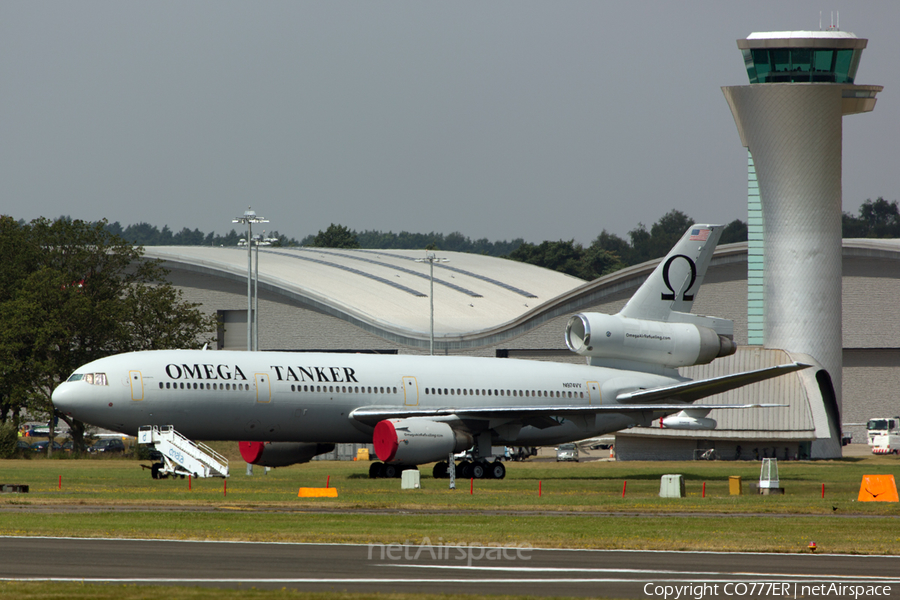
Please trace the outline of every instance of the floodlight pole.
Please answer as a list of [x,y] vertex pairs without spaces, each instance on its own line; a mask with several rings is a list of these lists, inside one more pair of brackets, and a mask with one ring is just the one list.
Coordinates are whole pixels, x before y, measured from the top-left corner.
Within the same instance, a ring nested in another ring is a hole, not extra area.
[[253,322],[254,339],[253,350],[258,352],[259,348],[259,306],[258,293],[259,271],[259,246],[264,245],[268,246],[277,239],[265,237],[265,229],[262,235],[258,235],[252,240],[256,248],[255,255],[255,262],[254,293]]
[[258,309],[259,308],[258,301],[259,260],[259,235],[256,240],[254,240],[256,248],[255,255],[256,256],[254,269],[255,273],[254,280],[254,296],[253,319],[253,332],[254,336],[253,345],[253,350],[258,351],[258,341],[259,336],[258,327],[258,320],[259,316]]
[[252,223],[265,223],[269,220],[257,216],[255,212],[249,208],[242,216],[233,219],[232,223],[246,223],[248,228],[247,236],[246,240],[248,248],[248,279],[247,290],[248,300],[247,323],[247,350],[250,351],[254,349],[252,343],[253,321],[254,317],[253,302],[253,292],[252,283],[253,279],[252,256]]
[[428,262],[430,265],[430,355],[434,356],[434,281],[433,268],[435,262],[449,262],[449,259],[443,258],[437,258],[434,253],[426,253],[426,257],[423,259],[414,259],[418,262]]

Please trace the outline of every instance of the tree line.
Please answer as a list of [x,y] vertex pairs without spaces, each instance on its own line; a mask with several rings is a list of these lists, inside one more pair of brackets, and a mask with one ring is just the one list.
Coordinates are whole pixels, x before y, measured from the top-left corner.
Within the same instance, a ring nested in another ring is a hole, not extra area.
[[[288,246],[320,246],[374,249],[432,249],[508,257],[521,260],[541,254],[547,254],[546,264],[568,265],[568,271],[605,273],[617,263],[605,253],[613,253],[623,267],[664,255],[673,237],[681,234],[676,230],[685,223],[690,224],[691,218],[673,209],[648,229],[641,222],[629,232],[626,239],[603,230],[587,248],[573,240],[548,241],[532,244],[519,237],[512,240],[490,241],[486,237],[474,240],[457,231],[449,234],[436,233],[386,232],[375,230],[356,231],[335,223],[324,231],[308,235],[299,240],[274,231],[265,235],[276,240],[273,245]],[[161,229],[145,222],[125,226],[118,222],[104,223],[105,231],[141,246],[178,245],[235,246],[245,235],[233,229],[224,235],[187,228],[175,233],[165,224]],[[867,200],[861,205],[856,216],[846,212],[842,213],[842,230],[844,238],[900,238],[900,212],[897,201],[889,202],[880,197],[875,201]],[[727,225],[721,243],[746,241],[747,224],[737,218]],[[572,268],[573,262],[583,264],[580,268]]]
[[[143,246],[162,246],[167,245],[182,246],[236,246],[246,235],[233,229],[224,235],[219,235],[214,232],[204,233],[197,229],[192,230],[185,228],[175,233],[165,224],[162,229],[144,222],[123,227],[120,222],[116,222],[103,224],[104,230],[113,235],[118,236],[134,245]],[[281,235],[276,231],[266,233],[266,237],[276,240],[272,245],[289,246],[298,245],[298,240]]]

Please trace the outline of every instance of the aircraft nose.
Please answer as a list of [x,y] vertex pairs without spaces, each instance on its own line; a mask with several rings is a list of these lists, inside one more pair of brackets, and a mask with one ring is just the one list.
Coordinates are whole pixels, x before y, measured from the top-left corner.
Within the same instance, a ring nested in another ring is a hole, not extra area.
[[53,405],[63,413],[70,414],[80,406],[80,396],[72,384],[64,382],[58,386],[52,393],[51,398]]

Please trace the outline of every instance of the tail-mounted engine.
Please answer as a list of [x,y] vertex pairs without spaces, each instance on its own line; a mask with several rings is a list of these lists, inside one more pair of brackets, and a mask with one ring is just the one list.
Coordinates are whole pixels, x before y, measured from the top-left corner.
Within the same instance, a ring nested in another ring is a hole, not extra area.
[[581,355],[600,358],[620,359],[659,364],[672,368],[708,363],[716,358],[734,354],[737,348],[732,339],[718,334],[713,329],[690,323],[652,321],[598,313],[580,313],[571,317],[566,328],[565,337],[568,348]]

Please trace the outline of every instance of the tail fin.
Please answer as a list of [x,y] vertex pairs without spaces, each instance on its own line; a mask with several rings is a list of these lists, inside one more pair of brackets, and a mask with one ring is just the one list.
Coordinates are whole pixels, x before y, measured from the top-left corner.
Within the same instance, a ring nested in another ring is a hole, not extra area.
[[724,228],[722,225],[705,225],[695,224],[688,229],[680,240],[632,297],[619,314],[625,317],[658,321],[681,320],[671,318],[673,313],[690,313],[695,296],[702,282],[713,253]]

